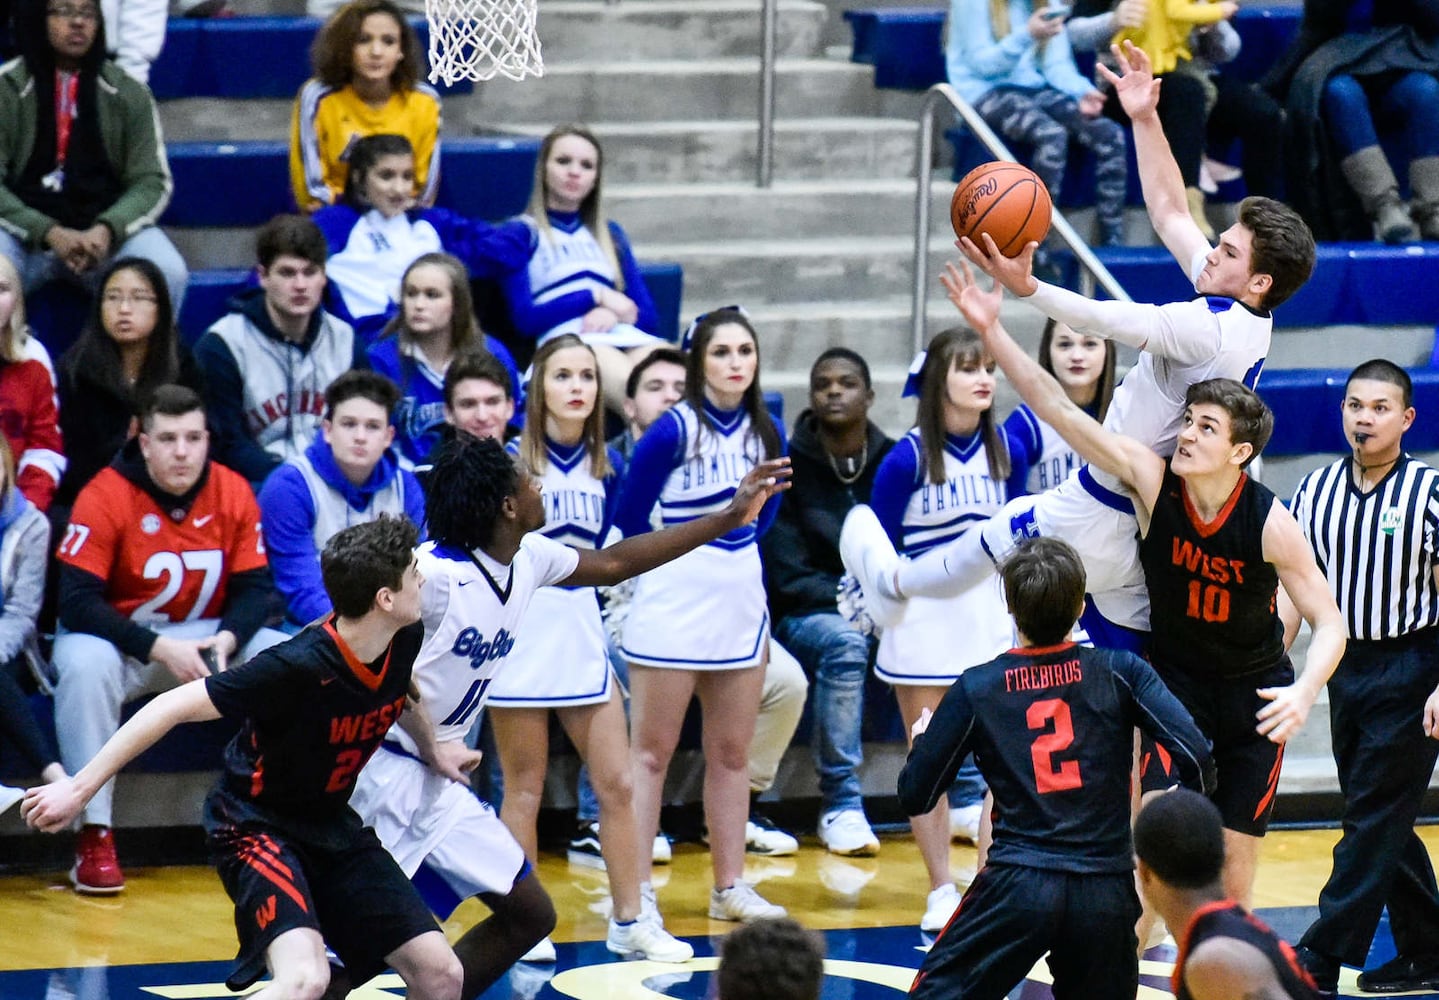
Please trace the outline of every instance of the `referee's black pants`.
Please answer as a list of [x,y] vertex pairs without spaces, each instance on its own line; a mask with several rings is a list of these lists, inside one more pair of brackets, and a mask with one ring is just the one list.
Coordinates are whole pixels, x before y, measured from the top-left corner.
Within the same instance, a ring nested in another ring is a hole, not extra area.
[[1424,735],[1422,721],[1426,699],[1439,683],[1439,627],[1389,641],[1352,641],[1328,685],[1333,746],[1344,803],[1342,835],[1333,852],[1333,870],[1319,897],[1319,916],[1299,944],[1353,966],[1363,966],[1383,909],[1387,906],[1399,955],[1431,955],[1439,941],[1439,892],[1428,853],[1413,827],[1439,753],[1439,742]]

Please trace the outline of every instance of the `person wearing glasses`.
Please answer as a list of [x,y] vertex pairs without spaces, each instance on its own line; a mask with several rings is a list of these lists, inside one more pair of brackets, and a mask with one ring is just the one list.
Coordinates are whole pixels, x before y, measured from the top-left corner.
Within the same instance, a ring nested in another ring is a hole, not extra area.
[[96,0],[20,0],[13,8],[14,38],[21,57],[6,64],[0,74],[0,253],[15,264],[27,292],[56,277],[93,287],[102,265],[114,257],[141,256],[158,265],[177,311],[188,280],[187,266],[176,248],[155,224],[171,198],[173,183],[158,128],[158,116],[150,92],[106,56],[104,27]]

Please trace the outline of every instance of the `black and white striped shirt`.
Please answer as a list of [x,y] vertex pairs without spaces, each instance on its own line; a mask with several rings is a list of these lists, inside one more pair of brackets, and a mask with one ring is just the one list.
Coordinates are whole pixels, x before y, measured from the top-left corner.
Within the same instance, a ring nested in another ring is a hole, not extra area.
[[1393,639],[1439,623],[1439,590],[1433,573],[1439,553],[1439,471],[1405,454],[1385,478],[1366,495],[1353,484],[1349,457],[1308,474],[1297,487],[1290,509],[1315,552],[1316,559],[1346,620],[1349,638],[1360,640]]

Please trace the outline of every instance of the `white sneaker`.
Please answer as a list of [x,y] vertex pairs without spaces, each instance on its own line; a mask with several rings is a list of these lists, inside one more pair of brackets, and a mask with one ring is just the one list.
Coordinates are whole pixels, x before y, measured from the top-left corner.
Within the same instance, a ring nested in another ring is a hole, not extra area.
[[876,626],[891,627],[899,624],[905,614],[905,602],[893,594],[894,573],[899,564],[899,556],[871,508],[862,504],[852,507],[843,523],[840,539],[840,554],[845,569],[854,577],[863,593],[863,607]]
[[652,864],[670,864],[672,860],[672,843],[669,837],[661,832],[656,835],[652,848]]
[[556,949],[551,938],[547,936],[539,941],[518,960],[523,962],[548,964],[557,962]]
[[977,845],[984,804],[977,803],[973,805],[949,809],[951,840]]
[[607,950],[626,959],[646,959],[658,962],[685,962],[693,958],[693,949],[689,944],[675,938],[665,930],[656,913],[653,919],[649,919],[642,913],[640,918],[628,924],[619,924],[613,919],[609,919],[606,943]]
[[761,816],[751,818],[747,821],[745,830],[747,854],[775,857],[795,855],[799,848],[798,840],[792,835],[776,826],[768,819]]
[[0,784],[0,814],[2,814],[22,800],[25,794],[25,789]]
[[936,933],[943,930],[958,907],[961,897],[954,883],[947,883],[928,893],[925,913],[920,923],[920,929],[925,932]]
[[780,918],[787,915],[785,908],[768,902],[756,892],[752,886],[745,881],[737,879],[731,888],[723,890],[712,888],[708,913],[710,919],[730,921],[748,922],[766,918]]
[[879,852],[880,844],[861,809],[846,809],[823,814],[818,825],[818,835],[828,851],[836,855],[847,856],[872,857]]

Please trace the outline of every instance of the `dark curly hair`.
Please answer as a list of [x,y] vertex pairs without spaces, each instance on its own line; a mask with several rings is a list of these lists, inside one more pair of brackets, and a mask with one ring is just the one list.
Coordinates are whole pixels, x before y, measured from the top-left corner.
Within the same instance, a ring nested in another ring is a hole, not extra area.
[[427,516],[429,536],[439,544],[468,550],[483,549],[491,543],[504,499],[515,494],[519,485],[519,471],[513,458],[493,439],[480,439],[462,431],[439,447],[433,455],[427,494]]
[[399,27],[402,56],[389,81],[392,89],[401,92],[413,90],[424,69],[423,57],[416,33],[400,8],[389,0],[353,0],[337,10],[316,34],[310,54],[314,77],[328,86],[338,88],[350,84],[354,74],[353,64],[354,52],[365,18],[373,14],[389,15]]
[[721,959],[717,975],[719,1000],[749,1000],[760,996],[770,1000],[818,1000],[823,977],[824,947],[819,937],[790,918],[758,920],[740,927],[725,936],[721,943]]

